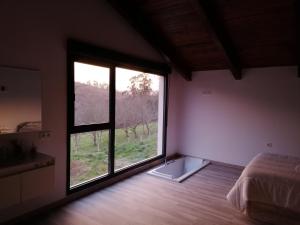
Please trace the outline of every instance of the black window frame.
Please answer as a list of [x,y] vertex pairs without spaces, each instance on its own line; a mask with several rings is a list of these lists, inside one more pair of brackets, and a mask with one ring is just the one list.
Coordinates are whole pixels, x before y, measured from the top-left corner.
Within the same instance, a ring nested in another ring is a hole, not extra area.
[[[129,171],[145,165],[152,162],[166,157],[167,120],[168,104],[168,76],[171,72],[170,67],[166,64],[154,62],[118,52],[71,39],[67,41],[67,160],[66,193],[70,194],[90,187]],[[115,85],[116,76],[115,71],[117,67],[128,69],[137,70],[142,72],[156,74],[164,77],[163,129],[162,146],[162,154],[161,154],[149,159],[115,171],[114,166],[115,159],[114,155],[115,151],[114,147],[115,141],[115,92],[116,94]],[[74,62],[80,62],[110,68],[109,101],[109,119],[108,123],[95,124],[75,126],[74,121],[74,102],[75,98],[74,83]],[[82,183],[71,188],[70,183],[70,168],[71,150],[70,139],[72,134],[77,133],[89,132],[98,130],[109,130],[110,136],[109,134],[108,161],[108,174],[96,178]]]

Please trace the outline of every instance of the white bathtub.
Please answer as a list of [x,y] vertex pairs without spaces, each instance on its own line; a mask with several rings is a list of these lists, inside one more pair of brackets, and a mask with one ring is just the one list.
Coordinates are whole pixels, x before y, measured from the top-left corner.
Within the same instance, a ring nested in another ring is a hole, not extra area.
[[184,156],[178,159],[169,161],[166,163],[147,172],[147,173],[151,175],[156,176],[170,180],[176,181],[177,182],[181,182],[200,170],[209,164],[210,162],[207,160],[202,159],[194,157],[186,156]]

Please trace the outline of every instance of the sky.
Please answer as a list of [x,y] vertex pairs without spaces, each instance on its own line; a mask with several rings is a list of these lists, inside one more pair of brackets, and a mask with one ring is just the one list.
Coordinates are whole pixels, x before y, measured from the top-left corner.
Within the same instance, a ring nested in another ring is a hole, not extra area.
[[[86,83],[89,81],[93,84],[93,81],[97,81],[99,83],[105,84],[109,84],[109,68],[82,63],[76,62],[75,63],[74,67],[75,71],[75,82]],[[130,78],[134,76],[138,75],[142,72],[126,69],[116,67],[116,89],[120,91],[125,91],[130,84]],[[152,74],[148,74],[149,78],[153,81],[151,86],[152,90],[157,91],[159,90],[159,80],[160,76]]]

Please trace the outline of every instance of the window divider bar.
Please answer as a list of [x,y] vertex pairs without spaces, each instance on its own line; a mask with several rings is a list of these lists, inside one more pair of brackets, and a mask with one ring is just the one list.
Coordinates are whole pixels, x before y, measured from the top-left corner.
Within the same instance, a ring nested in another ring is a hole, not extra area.
[[163,141],[162,154],[165,158],[166,157],[167,139],[167,135],[168,119],[168,115],[169,97],[169,87],[170,83],[169,76],[167,75],[165,76],[164,91],[164,104],[163,121]]
[[95,124],[87,125],[73,126],[71,129],[70,133],[81,133],[94,131],[105,130],[109,130],[111,127],[112,126],[111,123],[104,123],[102,124]]
[[81,59],[86,57],[90,59],[101,60],[99,61],[107,62],[107,64],[114,64],[115,66],[129,68],[135,68],[135,70],[141,70],[147,73],[153,73],[162,75],[171,73],[171,68],[164,63],[160,63],[147,60],[131,55],[126,54],[112,50],[108,50],[92,44],[86,43],[73,39],[68,39],[67,45],[71,52],[75,55],[80,55]]
[[116,83],[116,68],[115,66],[111,66],[110,69],[110,83],[109,92],[110,97],[109,104],[110,109],[109,114],[109,119],[111,124],[110,131],[109,148],[108,159],[109,157],[108,163],[109,169],[108,167],[109,174],[114,174],[115,151],[115,104],[116,106],[115,102],[116,90],[115,91]]

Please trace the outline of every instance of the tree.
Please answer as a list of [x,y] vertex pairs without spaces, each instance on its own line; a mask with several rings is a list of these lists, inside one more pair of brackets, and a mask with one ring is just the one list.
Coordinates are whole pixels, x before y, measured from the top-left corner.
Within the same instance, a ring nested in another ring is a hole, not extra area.
[[152,87],[151,89],[152,81],[145,72],[131,78],[130,79],[130,84],[128,87],[128,89],[127,94],[128,94],[135,97],[140,96],[146,96],[151,94],[152,92]]
[[[148,136],[150,133],[149,123],[157,118],[158,101],[158,97],[157,93],[152,91],[152,81],[147,73],[142,73],[134,77],[130,78],[130,85],[128,86],[128,90],[123,92],[122,95],[117,95],[118,102],[117,103],[117,114],[118,116],[116,120],[119,127],[123,129],[125,133],[126,137],[128,137],[128,128],[133,133],[135,138],[139,138],[136,129],[139,125],[143,125],[143,130]],[[147,130],[147,134],[145,131],[145,126]]]
[[[75,92],[76,96],[75,101],[75,125],[80,125],[97,124],[101,123],[108,122],[109,118],[109,96],[108,85],[99,83],[96,81],[90,81],[86,84],[75,82]],[[97,146],[97,150],[100,151],[100,145],[101,141],[102,131],[96,131],[91,133],[91,135],[94,146]],[[74,142],[78,143],[77,141]]]

